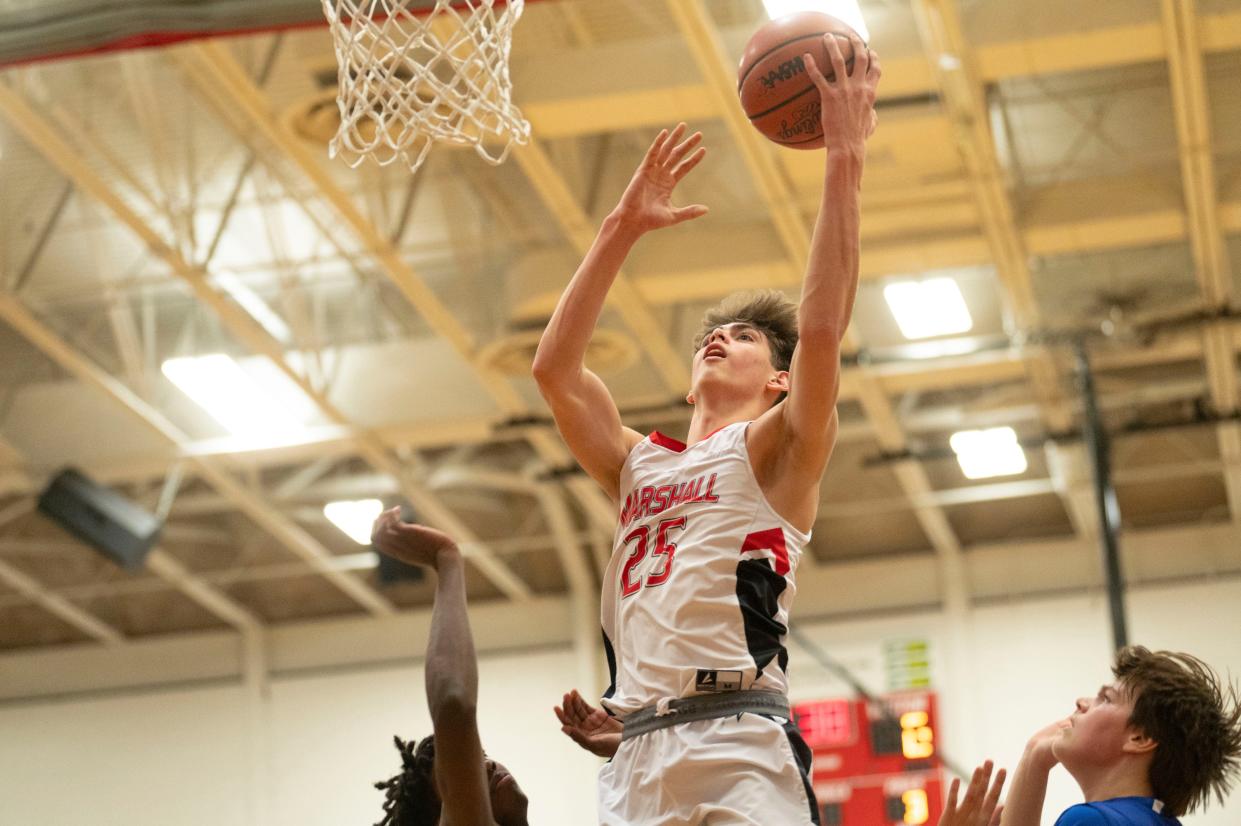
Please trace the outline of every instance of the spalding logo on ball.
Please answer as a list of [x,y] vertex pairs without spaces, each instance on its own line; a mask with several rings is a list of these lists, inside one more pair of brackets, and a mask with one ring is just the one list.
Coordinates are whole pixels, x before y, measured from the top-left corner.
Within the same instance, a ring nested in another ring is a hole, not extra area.
[[767,138],[781,145],[799,149],[816,149],[824,146],[820,96],[804,65],[803,55],[809,51],[827,80],[834,80],[834,73],[822,35],[830,33],[837,38],[848,69],[852,71],[854,56],[849,36],[855,32],[845,23],[829,15],[816,12],[799,12],[772,20],[760,28],[749,41],[742,56],[738,76],[738,91],[742,107],[752,124]]

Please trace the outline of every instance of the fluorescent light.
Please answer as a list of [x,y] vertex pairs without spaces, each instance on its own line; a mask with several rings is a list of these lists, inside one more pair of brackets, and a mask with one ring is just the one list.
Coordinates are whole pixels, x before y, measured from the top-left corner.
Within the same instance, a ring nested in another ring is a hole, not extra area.
[[224,290],[250,315],[257,321],[274,337],[283,343],[290,342],[291,334],[286,323],[265,301],[233,274],[221,271],[213,276],[214,283]]
[[383,503],[377,499],[364,499],[366,500],[336,501],[328,503],[323,508],[324,514],[333,524],[359,545],[369,545],[373,523],[383,510]]
[[964,475],[970,479],[977,479],[1018,474],[1027,470],[1027,462],[1024,451],[1018,441],[1014,430],[1010,427],[997,427],[980,430],[960,431],[950,436],[950,445],[956,455]]
[[230,357],[222,353],[170,359],[161,364],[161,371],[171,382],[235,435],[280,437],[287,436],[294,425],[300,424],[295,416]]
[[908,339],[918,339],[965,332],[972,328],[972,319],[956,281],[948,277],[938,277],[915,281],[892,282],[884,287],[884,296],[903,335]]
[[830,15],[844,22],[854,29],[865,42],[869,42],[870,37],[857,0],[763,0],[768,16],[773,19],[792,13],[806,11],[819,11]]

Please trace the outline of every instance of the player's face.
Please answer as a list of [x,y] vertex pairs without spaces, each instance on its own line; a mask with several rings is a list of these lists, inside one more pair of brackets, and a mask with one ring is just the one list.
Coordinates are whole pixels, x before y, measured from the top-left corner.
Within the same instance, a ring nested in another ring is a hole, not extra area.
[[723,384],[732,389],[752,390],[756,394],[761,394],[773,377],[780,373],[772,366],[770,346],[762,331],[742,322],[736,322],[715,328],[703,341],[694,358],[692,373],[693,393],[700,394],[705,387]]
[[1093,698],[1082,697],[1077,700],[1075,712],[1068,719],[1069,724],[1062,732],[1053,746],[1053,753],[1070,772],[1112,765],[1122,758],[1133,731],[1128,722],[1133,711],[1133,700],[1124,686],[1115,683],[1101,687]]
[[528,799],[506,767],[496,761],[488,759],[486,763],[488,784],[494,818],[500,826],[526,826],[527,820]]

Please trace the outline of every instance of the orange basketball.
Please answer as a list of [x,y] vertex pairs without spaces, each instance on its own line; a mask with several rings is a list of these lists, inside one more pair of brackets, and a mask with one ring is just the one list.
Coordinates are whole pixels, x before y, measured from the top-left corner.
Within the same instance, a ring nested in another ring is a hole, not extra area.
[[781,145],[799,149],[815,149],[824,146],[820,96],[804,66],[803,55],[809,52],[824,75],[834,81],[834,74],[822,36],[829,32],[838,38],[841,51],[851,72],[854,55],[849,36],[854,31],[840,20],[820,12],[800,12],[775,19],[762,26],[750,39],[742,56],[738,78],[738,91],[742,107],[752,124],[767,138]]

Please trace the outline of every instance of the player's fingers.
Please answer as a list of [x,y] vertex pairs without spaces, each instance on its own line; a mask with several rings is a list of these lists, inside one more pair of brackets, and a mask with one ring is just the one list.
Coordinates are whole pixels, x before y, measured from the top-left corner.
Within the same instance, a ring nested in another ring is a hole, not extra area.
[[656,159],[657,164],[661,166],[665,165],[673,150],[679,143],[686,129],[686,123],[680,122],[672,131],[662,145]]
[[960,782],[960,778],[954,778],[950,786],[947,798],[945,809],[946,813],[955,813],[957,804]]
[[1001,805],[996,808],[989,821],[987,826],[1000,826],[1004,807]]
[[668,166],[675,166],[702,140],[702,132],[695,132],[676,146],[671,152],[665,165]]
[[867,63],[869,59],[869,51],[859,36],[855,33],[849,33],[849,41],[851,48],[852,67],[848,71],[849,76],[863,76],[867,68]]
[[834,77],[828,79],[829,84],[833,82],[840,84],[847,75],[847,71],[844,58],[839,45],[837,36],[830,33],[824,35],[824,40]]
[[556,716],[560,722],[564,725],[568,725],[568,721],[565,712],[558,706],[554,706],[553,709]]
[[988,811],[997,805],[1003,787],[1006,779],[1006,769],[1000,769],[997,773],[986,796],[984,803],[984,811]]
[[684,178],[687,174],[701,162],[707,151],[705,147],[699,147],[696,151],[673,169],[672,173],[674,181],[678,182]]
[[877,80],[882,76],[882,70],[878,54],[873,50],[868,50],[869,57],[868,74]]
[[986,787],[986,782],[984,778],[984,766],[976,767],[973,773],[962,802],[962,809],[973,810],[977,808],[983,793]]
[[698,218],[706,214],[709,210],[707,206],[699,204],[686,206],[672,209],[674,224]]
[[821,93],[827,90],[829,84],[823,74],[815,59],[811,53],[807,52],[803,54],[803,63],[808,76]]
[[663,146],[667,140],[669,133],[667,129],[663,129],[658,134],[648,149],[643,161],[643,166],[653,165],[656,161]]

